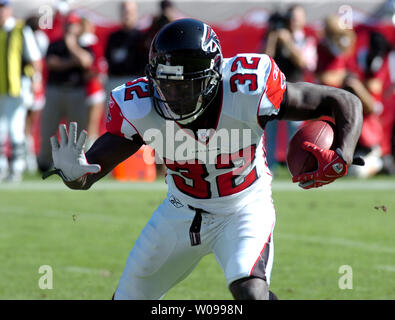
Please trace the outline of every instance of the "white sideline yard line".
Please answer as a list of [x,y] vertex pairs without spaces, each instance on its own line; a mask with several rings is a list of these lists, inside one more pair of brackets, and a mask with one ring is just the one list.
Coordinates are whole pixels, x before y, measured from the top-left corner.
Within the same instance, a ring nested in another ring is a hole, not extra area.
[[[39,210],[34,212],[34,215],[38,217],[52,218],[55,219],[65,219],[74,224],[78,224],[82,222],[88,222],[92,221],[110,224],[124,225],[126,223],[123,219],[121,220],[115,219],[109,214],[104,211],[93,212],[81,211],[77,212],[71,209],[65,210],[58,210],[48,209],[43,208]],[[22,216],[31,216],[32,213],[27,206],[22,204],[18,205],[0,205],[0,216],[10,215],[15,216],[17,215]],[[1,239],[4,235],[0,233],[0,237]]]
[[386,247],[381,245],[359,241],[342,238],[334,237],[330,237],[310,236],[299,234],[281,233],[274,233],[276,238],[277,237],[280,239],[289,240],[293,242],[301,242],[318,244],[324,247],[334,246],[341,247],[346,247],[354,249],[359,249],[363,251],[370,251],[374,253],[395,254],[395,247]]
[[[138,190],[147,191],[166,190],[168,186],[164,183],[158,182],[147,183],[141,182],[134,182],[136,183],[129,182],[107,181],[99,181],[93,186],[89,190],[89,192],[99,191],[114,190],[114,191],[121,190]],[[36,191],[63,191],[74,192],[77,190],[71,190],[66,187],[62,182],[54,182],[28,181],[17,184],[7,183],[0,184],[0,191],[29,191],[27,192]],[[81,192],[80,189],[76,191]]]
[[90,274],[94,274],[99,275],[105,277],[110,277],[113,273],[108,270],[104,269],[97,269],[84,267],[72,266],[66,266],[61,268],[64,269],[62,270],[69,272],[75,273]]
[[[353,180],[349,181],[345,180],[341,181],[337,181],[327,186],[313,190],[315,191],[322,191],[331,190],[335,191],[362,190],[395,190],[395,180],[386,180]],[[90,192],[111,190],[112,191],[132,190],[151,191],[163,191],[167,190],[167,185],[163,182],[154,182],[150,183],[140,182],[130,182],[108,181],[107,180],[98,182],[88,191]],[[61,191],[76,192],[73,190],[68,189],[61,181],[25,181],[19,184],[7,183],[0,183],[0,196],[2,191],[25,191],[29,192],[36,191]],[[273,192],[284,191],[294,191],[307,192],[289,181],[274,181],[272,182]]]
[[379,265],[375,267],[377,268],[376,269],[381,271],[394,272],[395,272],[395,266],[391,265]]

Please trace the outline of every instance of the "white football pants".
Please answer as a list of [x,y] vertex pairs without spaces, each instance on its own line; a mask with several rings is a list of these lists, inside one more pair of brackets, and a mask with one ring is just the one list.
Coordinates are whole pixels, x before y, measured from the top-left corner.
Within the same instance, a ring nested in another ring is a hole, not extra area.
[[202,213],[202,218],[200,234],[201,244],[193,246],[188,233],[196,212],[170,194],[157,209],[141,233],[134,245],[127,260],[126,265],[115,294],[115,299],[160,299],[168,290],[187,277],[205,255],[212,253],[224,272],[228,285],[236,280],[253,275],[265,279],[269,285],[273,259],[273,239],[272,234],[275,223],[275,212],[271,195],[271,191],[268,187],[266,192],[257,192],[254,201],[233,214],[209,213]]

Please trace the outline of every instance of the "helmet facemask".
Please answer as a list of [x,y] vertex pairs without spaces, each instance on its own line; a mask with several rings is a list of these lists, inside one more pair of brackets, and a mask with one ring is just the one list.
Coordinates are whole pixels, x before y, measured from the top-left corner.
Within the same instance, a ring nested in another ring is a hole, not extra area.
[[202,71],[186,73],[183,72],[184,66],[170,66],[158,64],[156,72],[152,75],[152,69],[148,67],[147,71],[147,75],[150,81],[151,92],[154,102],[154,106],[156,110],[163,118],[176,121],[182,124],[187,124],[195,120],[201,115],[215,97],[221,77],[219,73],[210,68]]

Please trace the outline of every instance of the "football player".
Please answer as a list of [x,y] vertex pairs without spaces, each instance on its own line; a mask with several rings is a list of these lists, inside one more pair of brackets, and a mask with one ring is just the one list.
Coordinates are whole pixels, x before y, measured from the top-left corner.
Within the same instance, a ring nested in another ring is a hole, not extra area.
[[[70,124],[68,132],[64,124],[59,127],[60,143],[55,136],[51,138],[54,170],[48,174],[57,173],[71,189],[89,189],[94,183],[107,174],[118,164],[132,155],[144,144],[153,144],[158,157],[167,165],[168,194],[142,231],[128,257],[124,271],[114,295],[114,299],[159,299],[172,287],[189,275],[203,256],[212,253],[223,270],[231,293],[235,299],[267,299],[275,297],[269,290],[270,278],[273,260],[273,231],[275,223],[275,211],[271,195],[271,173],[266,164],[263,140],[265,124],[274,119],[295,120],[313,119],[323,115],[331,116],[335,119],[339,148],[335,151],[322,149],[306,143],[304,148],[312,152],[319,162],[319,167],[315,172],[294,177],[293,181],[306,189],[325,185],[345,175],[353,160],[353,153],[361,131],[362,119],[361,102],[356,96],[340,89],[307,83],[288,83],[273,59],[263,54],[240,54],[227,60],[223,58],[219,41],[213,29],[203,22],[192,19],[180,19],[167,25],[159,31],[152,43],[145,77],[127,83],[112,90],[107,119],[107,132],[100,137],[86,154],[82,151],[87,132],[82,132],[77,140],[75,123]],[[177,152],[187,141],[191,142],[183,152]],[[212,155],[209,160],[200,155],[208,152]],[[218,147],[218,134],[224,142]],[[226,142],[226,132],[231,142]]]

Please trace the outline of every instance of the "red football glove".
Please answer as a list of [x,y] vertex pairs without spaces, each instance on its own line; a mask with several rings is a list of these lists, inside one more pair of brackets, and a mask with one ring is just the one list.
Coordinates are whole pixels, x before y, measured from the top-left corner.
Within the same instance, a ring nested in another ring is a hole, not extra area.
[[318,168],[316,171],[302,174],[293,177],[292,180],[294,182],[299,182],[299,186],[305,189],[316,188],[332,182],[337,179],[347,174],[348,166],[344,160],[340,148],[335,151],[319,148],[319,147],[309,142],[305,141],[302,146],[305,150],[310,152],[314,155],[318,162]]

